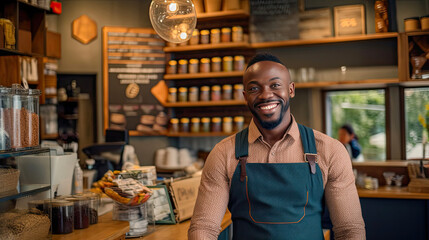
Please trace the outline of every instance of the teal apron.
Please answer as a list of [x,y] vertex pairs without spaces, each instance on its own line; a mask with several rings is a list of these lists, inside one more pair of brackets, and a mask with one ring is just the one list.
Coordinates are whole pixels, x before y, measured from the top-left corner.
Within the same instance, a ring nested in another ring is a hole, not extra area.
[[323,234],[321,222],[322,214],[322,201],[324,192],[322,174],[317,162],[317,152],[315,144],[313,130],[302,125],[298,124],[304,150],[303,163],[246,163],[248,154],[248,128],[236,134],[235,156],[239,161],[232,178],[228,207],[232,215],[233,227],[233,239],[288,239],[319,240],[323,239]]

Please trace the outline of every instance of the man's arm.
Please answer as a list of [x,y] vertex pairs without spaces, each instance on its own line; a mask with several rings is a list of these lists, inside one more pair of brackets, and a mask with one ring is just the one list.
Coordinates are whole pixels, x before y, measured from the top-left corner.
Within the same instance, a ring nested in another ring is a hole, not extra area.
[[188,231],[188,239],[217,239],[221,228],[221,222],[225,214],[229,197],[229,182],[226,167],[226,156],[222,148],[226,144],[218,144],[210,153],[204,165],[202,176],[198,194],[190,227]]
[[326,156],[330,159],[329,161],[328,180],[325,189],[325,198],[330,214],[331,219],[333,224],[333,228],[335,239],[360,240],[365,238],[365,226],[362,216],[360,203],[355,184],[355,181],[350,158],[346,150],[342,144],[336,141],[330,146],[334,149],[330,150],[332,156]]

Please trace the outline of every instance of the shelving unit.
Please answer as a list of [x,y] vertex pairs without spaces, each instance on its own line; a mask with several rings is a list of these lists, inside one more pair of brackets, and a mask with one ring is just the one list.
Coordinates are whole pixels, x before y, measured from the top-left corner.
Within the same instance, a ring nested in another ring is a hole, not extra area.
[[250,47],[249,43],[245,42],[224,42],[226,43],[208,44],[188,45],[184,46],[170,47],[166,47],[164,48],[164,52],[184,52],[195,51],[212,50],[233,49],[246,49],[250,48]]
[[246,103],[245,101],[233,100],[224,100],[220,101],[205,101],[191,102],[187,102],[167,103],[169,102],[163,103],[164,108],[165,107],[173,107],[171,108],[178,107],[201,107],[220,106],[230,106],[241,105],[245,105]]
[[243,72],[239,71],[232,71],[230,72],[217,72],[203,73],[183,74],[168,74],[164,75],[164,79],[167,80],[176,80],[197,79],[216,78],[220,78],[237,77],[241,77],[243,76]]

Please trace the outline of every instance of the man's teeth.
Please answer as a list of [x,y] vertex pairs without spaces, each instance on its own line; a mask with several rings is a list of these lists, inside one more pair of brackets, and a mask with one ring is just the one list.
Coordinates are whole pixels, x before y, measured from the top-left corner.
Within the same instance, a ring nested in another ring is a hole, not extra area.
[[277,104],[273,104],[271,105],[263,106],[259,107],[263,110],[269,110],[274,108],[278,105]]

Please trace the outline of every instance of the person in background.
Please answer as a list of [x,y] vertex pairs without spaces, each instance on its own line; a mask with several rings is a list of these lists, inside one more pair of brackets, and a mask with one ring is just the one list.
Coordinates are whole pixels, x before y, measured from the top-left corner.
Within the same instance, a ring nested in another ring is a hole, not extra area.
[[223,140],[212,149],[204,165],[200,186],[188,235],[188,239],[217,239],[221,228],[221,223],[227,208],[231,212],[233,239],[323,239],[322,218],[325,202],[329,211],[336,239],[353,240],[365,240],[365,228],[350,159],[346,150],[340,142],[320,132],[298,124],[290,110],[290,101],[295,95],[295,86],[291,80],[287,67],[276,57],[270,54],[258,54],[249,61],[243,77],[244,97],[253,116],[248,128]]
[[361,147],[359,143],[358,142],[358,137],[355,133],[354,130],[350,124],[343,124],[339,130],[338,135],[339,140],[346,148],[349,153],[350,156],[353,161],[362,161],[363,157],[361,153]]

